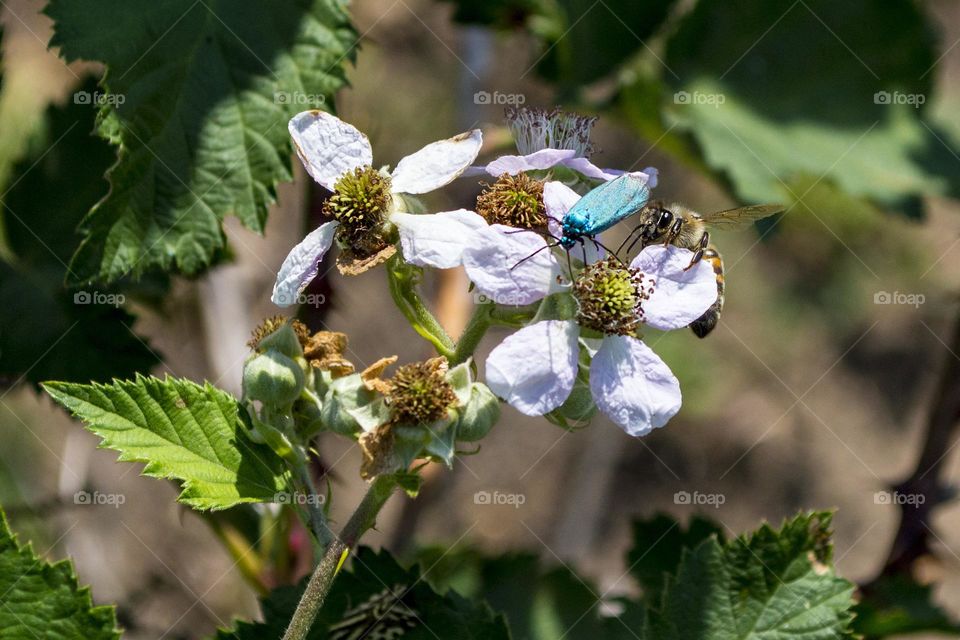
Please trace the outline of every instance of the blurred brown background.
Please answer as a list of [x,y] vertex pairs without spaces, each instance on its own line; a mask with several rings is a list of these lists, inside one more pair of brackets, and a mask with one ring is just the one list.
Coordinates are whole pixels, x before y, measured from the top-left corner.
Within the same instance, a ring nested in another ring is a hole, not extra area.
[[[623,572],[630,517],[665,510],[685,520],[698,508],[736,534],[807,508],[834,507],[838,572],[854,581],[868,579],[881,567],[897,523],[896,506],[877,503],[876,494],[910,473],[938,373],[948,358],[960,358],[945,345],[957,308],[956,287],[960,264],[960,209],[956,202],[931,202],[931,215],[922,223],[891,216],[817,220],[799,213],[783,218],[779,232],[762,244],[753,230],[716,236],[727,262],[727,299],[721,327],[704,342],[684,331],[651,340],[681,380],[685,407],[667,428],[636,441],[602,418],[575,434],[504,408],[504,417],[476,455],[459,459],[454,470],[437,472],[415,508],[406,497],[395,497],[365,542],[403,550],[420,543],[472,544],[489,550],[530,549],[552,562],[575,565],[612,594],[634,588]],[[115,463],[116,453],[95,450],[97,441],[32,389],[19,388],[0,396],[0,496],[15,530],[48,558],[72,557],[98,603],[118,602],[130,638],[196,638],[238,615],[256,615],[255,598],[203,521],[175,503],[176,489],[165,482],[138,477],[139,466]],[[550,106],[552,92],[525,72],[535,51],[524,35],[498,35],[454,26],[447,5],[423,0],[357,0],[351,9],[363,44],[350,82],[336,103],[339,115],[371,136],[376,164],[391,164],[424,144],[477,125],[485,129],[488,156],[503,138],[502,106],[474,104],[476,90],[520,94],[530,106]],[[164,357],[163,373],[214,381],[236,391],[248,332],[275,309],[267,301],[277,266],[305,229],[301,213],[306,184],[302,171],[296,184],[283,186],[263,239],[231,222],[228,232],[237,260],[193,282],[177,281],[161,313],[144,310],[136,327]],[[66,100],[81,70],[67,67],[45,47],[50,28],[39,1],[9,0],[2,5],[6,93],[0,108],[0,145],[18,145],[49,101]],[[330,272],[325,327],[350,333],[351,359],[362,365],[395,353],[405,362],[430,355],[391,304],[382,273],[375,270],[348,280]],[[658,196],[710,210],[734,205],[718,186],[658,152],[656,141],[639,139],[610,119],[601,119],[594,136],[602,166],[659,166]],[[940,581],[936,598],[960,616],[960,508],[953,504],[939,510],[935,531],[939,564],[924,569]],[[357,447],[330,436],[319,444],[335,475],[333,516],[342,522],[363,491]],[[960,35],[960,6],[947,0],[929,3],[943,30],[944,57],[938,69],[941,95],[960,100],[960,47],[948,48]],[[460,276],[449,274],[426,283],[452,332],[462,321],[470,297]],[[429,202],[439,209],[469,206],[480,186],[466,179]],[[73,505],[72,494],[83,486],[127,497],[120,507]],[[476,491],[523,494],[521,507],[476,505]],[[874,304],[875,293],[896,291],[926,296],[920,306]],[[677,505],[673,494],[683,491],[723,496],[720,507]],[[494,330],[481,346],[480,359],[507,334]],[[949,478],[957,478],[957,451],[946,451]]]

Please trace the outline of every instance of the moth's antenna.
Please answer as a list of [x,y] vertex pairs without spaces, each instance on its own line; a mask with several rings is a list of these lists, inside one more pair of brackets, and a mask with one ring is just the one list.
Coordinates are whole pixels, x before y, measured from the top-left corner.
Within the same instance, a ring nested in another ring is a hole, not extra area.
[[626,266],[624,262],[619,257],[616,253],[613,252],[607,247],[594,238],[590,238],[596,247],[604,249],[607,253],[613,256],[619,262],[621,266]]
[[553,244],[547,244],[519,261],[509,269],[511,271],[524,262],[534,257],[541,252],[546,249],[552,248],[560,245],[558,242]]

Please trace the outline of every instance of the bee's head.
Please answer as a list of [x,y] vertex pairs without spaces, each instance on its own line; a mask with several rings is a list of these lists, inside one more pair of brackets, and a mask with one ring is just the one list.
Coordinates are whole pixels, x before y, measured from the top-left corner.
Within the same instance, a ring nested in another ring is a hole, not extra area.
[[673,222],[675,218],[674,214],[669,210],[659,205],[654,205],[653,218],[655,222],[657,230],[662,232],[667,230]]

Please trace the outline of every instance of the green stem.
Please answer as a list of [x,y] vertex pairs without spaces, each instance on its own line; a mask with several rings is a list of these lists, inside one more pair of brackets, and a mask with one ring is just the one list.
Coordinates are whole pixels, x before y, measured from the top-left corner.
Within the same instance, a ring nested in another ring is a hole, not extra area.
[[315,538],[321,550],[325,550],[331,542],[334,536],[329,526],[325,515],[319,501],[320,494],[317,489],[309,470],[309,460],[296,469],[297,475],[300,482],[309,495],[306,506],[309,517],[308,525],[312,530]]
[[495,305],[487,303],[474,306],[474,312],[457,343],[450,361],[451,366],[455,366],[465,361],[472,356],[480,342],[491,325]]
[[454,343],[440,324],[422,301],[416,290],[419,268],[404,263],[398,253],[387,262],[388,284],[394,302],[404,315],[415,331],[431,343],[440,355],[451,358],[454,352]]
[[309,581],[282,640],[305,640],[319,611],[325,600],[336,576],[350,552],[356,545],[363,534],[375,525],[376,517],[394,491],[397,481],[391,476],[382,476],[374,479],[367,493],[341,532],[340,536],[331,542]]

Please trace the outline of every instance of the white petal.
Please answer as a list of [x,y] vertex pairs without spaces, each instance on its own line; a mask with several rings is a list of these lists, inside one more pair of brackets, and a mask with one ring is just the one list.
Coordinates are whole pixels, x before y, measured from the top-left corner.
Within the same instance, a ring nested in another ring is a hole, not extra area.
[[500,157],[487,165],[486,170],[491,176],[498,177],[504,173],[514,175],[526,171],[548,169],[574,157],[576,152],[572,150],[562,150],[546,148],[525,156],[509,155]]
[[408,262],[418,265],[444,269],[456,267],[462,264],[463,253],[466,247],[476,243],[475,230],[486,227],[487,223],[482,217],[471,211],[462,209],[458,210],[427,215],[420,215],[405,213],[394,213],[390,219],[399,229],[401,246],[404,257]]
[[594,179],[608,181],[618,177],[618,173],[601,169],[592,163],[589,159],[582,157],[575,157],[563,162],[564,166],[576,171],[585,176]]
[[549,217],[561,220],[575,203],[580,200],[581,196],[568,186],[560,182],[554,181],[549,181],[544,184],[543,197],[546,212]]
[[526,327],[508,337],[492,351],[486,362],[486,383],[492,391],[522,413],[529,415],[542,415],[560,407],[569,396],[575,382],[577,371],[579,329],[575,322],[552,320],[540,322]]
[[372,151],[368,138],[353,126],[326,112],[316,110],[299,113],[289,121],[288,128],[298,154],[306,169],[313,179],[326,188],[332,190],[338,178],[346,172],[356,168],[372,165]]
[[[632,175],[645,181],[646,185],[651,189],[656,187],[658,183],[658,169],[651,167],[647,167],[641,171],[629,172]],[[610,176],[608,180],[621,176],[628,172],[622,170],[612,169],[602,169],[603,172]]]
[[320,262],[332,244],[338,223],[332,221],[323,224],[305,237],[302,241],[291,250],[285,259],[279,271],[271,299],[278,306],[285,307],[295,304],[301,292],[316,277]]
[[523,231],[518,233],[516,229],[501,225],[493,225],[476,230],[473,244],[464,251],[463,263],[469,278],[476,286],[477,291],[498,304],[519,306],[529,304],[541,299],[549,293],[554,279],[559,271],[559,266],[543,238],[532,231]]
[[630,264],[644,273],[644,286],[649,285],[649,279],[654,278],[653,291],[649,299],[643,302],[644,322],[655,328],[665,330],[685,327],[698,318],[716,301],[718,294],[715,274],[710,263],[702,260],[685,271],[694,255],[692,251],[672,246],[653,245],[644,248]]
[[657,428],[664,426],[679,410],[681,405],[681,395],[679,383],[665,363],[648,347],[639,340],[629,336],[607,336],[592,361],[590,372],[590,384],[593,397],[601,411],[629,434],[633,436],[642,436]]
[[435,190],[451,182],[464,172],[476,158],[482,145],[482,133],[477,129],[457,135],[447,140],[431,143],[420,150],[402,159],[394,169],[392,181],[392,190],[398,193],[421,194]]

